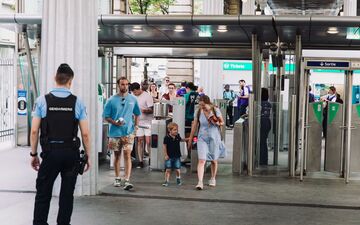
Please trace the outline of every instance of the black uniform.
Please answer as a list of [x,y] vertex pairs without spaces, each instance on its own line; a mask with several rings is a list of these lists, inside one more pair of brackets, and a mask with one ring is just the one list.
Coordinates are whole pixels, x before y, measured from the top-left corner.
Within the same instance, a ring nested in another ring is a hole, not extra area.
[[40,142],[42,149],[41,155],[42,160],[36,181],[36,194],[35,201],[34,218],[33,225],[47,225],[47,220],[54,181],[60,172],[61,175],[61,187],[59,201],[59,208],[57,220],[57,225],[69,225],[73,207],[73,196],[78,172],[80,139],[77,137],[79,121],[75,117],[76,96],[70,95],[65,98],[60,98],[55,96],[50,93],[45,96],[47,104],[47,112],[46,117],[41,120],[41,127]]

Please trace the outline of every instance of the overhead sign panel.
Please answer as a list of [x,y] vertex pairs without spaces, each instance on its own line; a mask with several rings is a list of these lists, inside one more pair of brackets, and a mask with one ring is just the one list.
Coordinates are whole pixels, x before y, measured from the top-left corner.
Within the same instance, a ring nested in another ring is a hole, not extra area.
[[350,66],[350,62],[346,61],[307,61],[306,65],[309,69],[313,68],[330,69],[348,69]]

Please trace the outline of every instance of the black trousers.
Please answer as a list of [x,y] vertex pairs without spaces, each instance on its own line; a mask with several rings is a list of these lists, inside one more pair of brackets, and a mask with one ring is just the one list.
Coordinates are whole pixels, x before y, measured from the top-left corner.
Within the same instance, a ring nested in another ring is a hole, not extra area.
[[261,122],[260,139],[260,160],[259,164],[262,165],[267,165],[268,163],[268,147],[267,143],[268,135],[271,129],[271,122],[269,118],[261,118]]
[[233,107],[232,105],[228,105],[227,108],[226,114],[227,114],[226,126],[234,125],[233,124]]
[[323,112],[323,119],[322,123],[323,131],[323,137],[326,138],[327,132],[327,108],[325,108]]
[[61,174],[61,186],[59,200],[59,207],[57,219],[57,225],[69,225],[73,209],[73,195],[76,183],[78,172],[77,168],[79,157],[79,151],[72,149],[53,149],[51,150],[43,151],[41,154],[42,160],[36,181],[36,191],[34,213],[33,225],[48,225],[47,221],[52,193],[53,185],[58,175]]
[[240,117],[245,114],[246,114],[246,111],[247,105],[240,105],[239,107],[238,105],[239,117]]

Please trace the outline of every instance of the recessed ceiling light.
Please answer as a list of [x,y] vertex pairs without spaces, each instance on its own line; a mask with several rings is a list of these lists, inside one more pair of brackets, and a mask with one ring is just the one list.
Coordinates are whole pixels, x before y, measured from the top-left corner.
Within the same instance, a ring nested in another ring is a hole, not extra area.
[[184,30],[182,25],[178,25],[176,26],[174,31],[177,32],[183,32]]
[[227,32],[228,31],[226,26],[224,25],[219,25],[217,31],[220,32]]
[[335,34],[339,33],[338,29],[336,28],[338,27],[329,27],[327,31],[327,33],[331,34]]
[[133,26],[133,27],[132,31],[137,32],[141,32],[142,31],[142,27],[140,26]]

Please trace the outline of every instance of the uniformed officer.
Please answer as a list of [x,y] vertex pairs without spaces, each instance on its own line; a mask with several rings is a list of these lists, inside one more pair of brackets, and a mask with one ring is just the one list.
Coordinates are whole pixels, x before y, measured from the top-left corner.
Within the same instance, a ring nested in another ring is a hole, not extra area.
[[[33,114],[31,133],[31,165],[34,170],[38,171],[36,182],[36,192],[33,223],[35,225],[47,225],[47,222],[54,181],[60,172],[61,176],[61,187],[59,199],[59,208],[57,220],[57,225],[69,225],[73,208],[73,195],[78,173],[80,154],[79,156],[80,140],[77,136],[79,125],[81,133],[84,147],[87,155],[90,155],[90,140],[86,111],[84,104],[75,96],[71,93],[70,89],[74,75],[73,70],[66,64],[61,64],[58,69],[55,77],[56,87],[50,91],[47,95],[39,97],[36,102]],[[40,143],[42,150],[40,155],[42,159],[41,164],[37,152],[39,129],[40,131]],[[89,170],[90,164],[88,160],[84,171]]]

